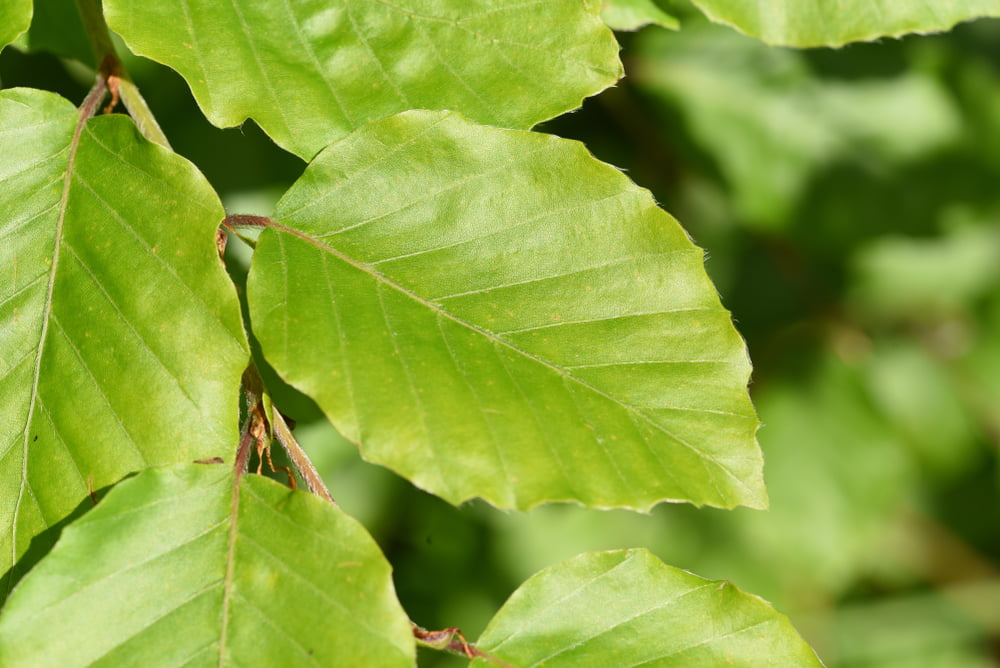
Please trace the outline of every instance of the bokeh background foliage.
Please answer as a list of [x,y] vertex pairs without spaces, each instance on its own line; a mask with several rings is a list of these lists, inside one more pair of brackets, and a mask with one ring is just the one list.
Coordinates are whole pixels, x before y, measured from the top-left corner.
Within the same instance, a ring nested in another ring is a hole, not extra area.
[[[710,24],[692,5],[656,3],[681,24],[678,33],[653,25],[621,36],[627,77],[618,87],[588,101],[580,112],[549,122],[540,129],[584,141],[598,157],[625,169],[679,220],[709,254],[707,267],[749,345],[755,367],[752,394],[765,427],[759,432],[771,505],[769,512],[659,506],[649,516],[552,506],[525,513],[502,513],[475,502],[455,508],[360,460],[355,449],[336,435],[309,401],[284,389],[277,390],[341,505],[370,531],[392,562],[397,590],[407,612],[426,626],[460,625],[474,638],[513,589],[530,574],[582,551],[643,545],[665,561],[710,578],[724,578],[773,602],[831,666],[992,666],[1000,664],[1000,470],[1000,227],[996,185],[1000,176],[1000,22],[987,19],[961,25],[948,33],[802,51],[767,46],[725,27]],[[128,65],[177,151],[195,162],[221,194],[228,210],[264,214],[302,170],[302,162],[275,147],[251,122],[235,130],[216,130],[205,121],[178,75],[141,59]],[[51,55],[6,49],[0,56],[2,85],[48,87],[79,101],[89,83]],[[459,659],[426,655],[421,665],[463,665]],[[232,272],[240,278],[246,260],[233,253]]]

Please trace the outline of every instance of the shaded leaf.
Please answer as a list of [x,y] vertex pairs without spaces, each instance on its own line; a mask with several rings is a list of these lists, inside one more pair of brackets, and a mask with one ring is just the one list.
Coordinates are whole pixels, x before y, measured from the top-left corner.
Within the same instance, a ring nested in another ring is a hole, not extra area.
[[769,44],[801,47],[836,46],[855,41],[868,41],[884,37],[898,37],[908,33],[929,33],[949,30],[959,22],[986,16],[1000,16],[1000,0],[953,0],[945,2],[900,2],[896,0],[841,0],[837,2],[802,2],[798,0],[692,0],[713,21],[730,25]]
[[[189,465],[150,470],[117,486],[96,508],[65,530],[56,548],[23,580],[0,615],[0,652],[6,664],[43,667],[147,665],[306,665],[413,666],[414,647],[408,620],[395,598],[389,566],[375,543],[357,522],[314,495],[290,490],[262,476],[243,476],[236,495],[231,466]],[[72,633],[53,633],[53,629],[72,629]]]
[[939,238],[914,238],[898,236],[882,237],[859,249],[852,258],[854,280],[850,295],[857,311],[876,321],[929,319],[959,312],[996,289],[1000,282],[1000,232],[994,224],[992,216],[983,224],[976,226],[968,217],[952,214],[954,224],[948,226]]
[[654,0],[593,0],[595,4],[601,5],[601,18],[614,30],[633,31],[646,25],[653,24],[672,29],[676,29],[680,26],[678,20],[663,10]]
[[31,0],[4,0],[0,5],[0,49],[9,44],[28,28],[31,22],[33,8]]
[[[816,656],[783,615],[758,598],[744,593],[726,581],[709,581],[662,563],[646,549],[634,549],[581,555],[536,574],[515,591],[487,627],[477,644],[480,649],[523,668],[545,667],[672,666],[822,666]],[[472,665],[488,665],[481,659]]]
[[[88,487],[99,489],[147,466],[217,456],[230,457],[237,439],[239,378],[248,356],[236,294],[218,258],[214,242],[215,231],[224,214],[217,197],[199,172],[189,162],[142,139],[129,119],[116,114],[88,120],[75,140],[78,112],[67,100],[38,90],[14,89],[0,92],[0,127],[4,149],[0,162],[0,266],[7,268],[0,276],[0,372],[5,394],[0,409],[0,569],[6,571],[25,551],[34,536],[60,522],[88,496]],[[4,596],[17,575],[11,570],[2,586]]]
[[340,0],[323,4],[304,0],[215,3],[135,3],[122,0],[105,1],[107,20],[134,52],[170,66],[184,76],[207,117],[218,126],[235,126],[251,116],[277,143],[307,160],[337,137],[372,120],[411,108],[456,109],[481,122],[523,129],[579,106],[582,99],[612,85],[621,74],[617,43],[602,22],[578,0],[541,0],[513,4],[500,0],[481,0],[457,3],[444,0]]
[[47,51],[65,57],[75,59],[88,65],[94,65],[94,54],[86,33],[76,0],[36,0],[34,13],[30,29],[25,37],[25,45],[32,51]]
[[743,343],[705,273],[702,254],[676,222],[619,171],[592,158],[580,144],[547,135],[482,127],[449,112],[408,112],[372,124],[324,150],[275,208],[279,227],[265,230],[260,238],[247,283],[251,317],[266,358],[287,381],[315,399],[340,432],[361,445],[365,458],[385,465],[455,504],[478,495],[499,506],[523,508],[557,500],[645,509],[662,500],[685,500],[722,506],[766,504],[755,432],[758,424],[745,389],[750,369]]

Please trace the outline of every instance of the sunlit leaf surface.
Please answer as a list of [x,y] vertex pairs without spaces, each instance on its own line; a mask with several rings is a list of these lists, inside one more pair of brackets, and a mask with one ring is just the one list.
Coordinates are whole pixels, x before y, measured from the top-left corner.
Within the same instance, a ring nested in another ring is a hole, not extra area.
[[[90,119],[75,141],[78,113],[69,102],[51,93],[15,88],[0,94],[0,212],[0,377],[3,387],[0,415],[0,570],[6,572],[1,595],[23,571],[8,571],[38,535],[64,520],[80,503],[89,505],[88,494],[146,466],[217,456],[231,457],[237,438],[239,377],[248,357],[236,295],[217,256],[213,234],[224,214],[218,199],[199,172],[189,162],[142,139],[131,122],[120,114]],[[48,531],[31,548],[44,553],[53,538]]]
[[[710,581],[666,565],[644,549],[585,554],[544,570],[526,581],[508,600],[487,627],[477,644],[482,650],[522,668],[579,668],[617,666],[704,666],[817,667],[823,665],[786,618],[760,599],[745,593],[726,581]],[[481,659],[472,665],[485,667],[489,664]]]
[[31,21],[32,13],[32,0],[3,0],[0,4],[0,50],[27,29]]
[[959,22],[986,16],[1000,16],[1000,0],[948,0],[940,1],[860,0],[840,0],[836,2],[789,0],[693,0],[712,20],[730,25],[767,43],[799,47],[838,46],[848,42],[873,40],[882,37],[898,37],[907,33],[928,33],[948,30]]
[[409,623],[394,595],[389,566],[374,542],[357,522],[312,494],[293,491],[257,475],[242,477],[236,494],[231,466],[194,464],[147,471],[115,488],[96,508],[65,530],[59,543],[17,589],[0,615],[0,652],[6,665],[44,667],[148,665],[277,666],[309,665],[412,666],[414,650]]
[[612,85],[621,74],[617,43],[599,18],[578,0],[535,0],[513,3],[502,0],[336,0],[329,2],[267,0],[195,3],[179,1],[136,3],[126,0],[108,0],[104,5],[109,23],[135,52],[171,66],[183,75],[208,118],[218,126],[235,126],[251,116],[278,144],[307,159],[334,139],[374,119],[413,108],[455,109],[483,123],[523,129],[579,106],[583,98]]
[[592,158],[579,143],[546,135],[481,127],[447,112],[410,112],[374,123],[323,151],[276,207],[277,226],[261,234],[248,283],[251,318],[267,359],[288,381],[315,399],[343,434],[361,444],[364,457],[397,470],[422,487],[457,503],[477,495],[504,507],[530,507],[546,501],[577,501],[591,506],[646,508],[665,499],[726,506],[765,504],[754,412],[745,389],[750,369],[744,346],[703,269],[703,255],[674,220],[617,170]]

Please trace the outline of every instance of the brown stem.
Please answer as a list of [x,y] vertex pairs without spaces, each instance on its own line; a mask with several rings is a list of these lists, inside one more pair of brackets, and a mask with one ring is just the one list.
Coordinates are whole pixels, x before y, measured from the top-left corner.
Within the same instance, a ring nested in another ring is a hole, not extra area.
[[222,225],[229,229],[234,231],[238,227],[270,227],[274,225],[274,221],[268,217],[262,216],[242,214],[229,215],[222,221]]
[[241,436],[234,464],[234,469],[237,481],[247,472],[247,467],[251,451],[251,446],[257,441],[251,431],[250,421],[249,418],[241,431]]
[[479,649],[473,644],[469,643],[457,627],[451,627],[436,631],[430,631],[419,626],[411,621],[411,630],[419,645],[432,649],[447,651],[461,655],[471,660],[481,658],[503,668],[518,668],[512,664]]
[[336,506],[337,505],[325,484],[306,453],[297,442],[284,418],[275,406],[271,406],[270,416],[264,411],[263,402],[265,390],[260,374],[253,362],[245,370],[242,381],[247,400],[248,425],[255,421],[258,426],[258,442],[264,443],[266,436],[273,433],[287,454],[295,470],[305,483],[308,490]]
[[296,441],[282,414],[278,411],[277,407],[272,406],[272,424],[275,436],[284,449],[295,469],[303,480],[310,491],[336,506],[337,505],[321,477],[306,453]]

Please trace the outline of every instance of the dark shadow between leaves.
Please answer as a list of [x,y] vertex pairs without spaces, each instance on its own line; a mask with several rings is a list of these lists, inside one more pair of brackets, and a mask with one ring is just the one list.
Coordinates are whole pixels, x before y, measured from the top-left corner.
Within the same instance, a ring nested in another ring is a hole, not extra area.
[[16,563],[0,577],[0,589],[7,596],[24,576],[40,561],[49,553],[58,540],[64,528],[85,514],[104,498],[110,489],[119,483],[137,474],[132,473],[125,476],[116,483],[108,485],[83,498],[70,514],[57,523],[52,525],[32,539],[27,550]]

